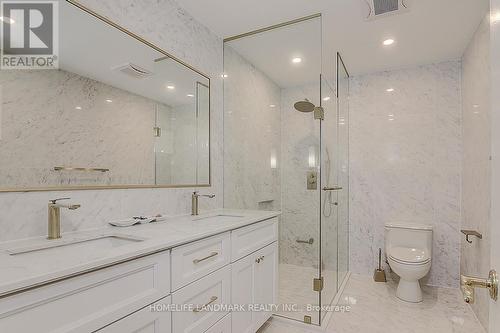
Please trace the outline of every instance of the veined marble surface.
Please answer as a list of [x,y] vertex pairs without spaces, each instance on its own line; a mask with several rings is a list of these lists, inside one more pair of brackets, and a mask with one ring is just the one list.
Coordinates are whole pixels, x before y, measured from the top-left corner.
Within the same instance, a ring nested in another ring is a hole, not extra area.
[[[281,247],[280,258],[282,263],[319,268],[319,251],[321,246],[322,255],[321,268],[328,270],[341,270],[344,275],[348,268],[348,195],[349,191],[348,138],[348,110],[344,103],[339,110],[333,89],[323,80],[322,85],[323,98],[327,96],[331,98],[321,103],[325,112],[325,119],[321,122],[315,120],[313,114],[297,112],[294,108],[294,103],[307,97],[314,105],[319,105],[320,89],[319,84],[315,84],[292,88],[282,89],[281,95],[282,113],[282,150],[283,154],[282,177],[282,206],[283,213],[280,234]],[[306,177],[308,172],[317,172],[319,178],[321,169],[321,179],[316,190],[307,190]],[[321,187],[329,187],[340,185],[344,190],[329,192],[321,191]],[[297,243],[297,239],[306,240],[311,238],[315,239],[313,245]],[[321,153],[320,150],[320,134],[321,136]]]
[[[51,249],[49,254],[43,252],[12,255],[5,251],[12,249],[16,249],[40,245],[50,245],[61,240],[48,240],[44,237],[0,243],[0,295],[23,289],[91,269],[95,269],[135,257],[145,255],[177,246],[278,216],[280,212],[264,211],[257,211],[227,210],[223,209],[205,213],[194,217],[190,215],[169,218],[165,221],[123,228],[109,226],[91,231],[63,234],[62,241],[69,241],[86,237],[115,234],[144,238],[144,241],[134,243],[112,248],[98,246],[90,252],[73,252],[70,247],[62,247]],[[205,221],[201,218],[219,215],[220,214],[243,216],[217,221]]]
[[[282,150],[283,154],[282,173],[282,221],[280,231],[280,263],[319,268],[320,230],[319,212],[321,205],[319,174],[320,168],[320,122],[314,119],[313,114],[299,112],[294,109],[294,103],[307,98],[315,105],[319,105],[320,92],[319,85],[308,85],[301,87],[282,89],[281,94],[282,116]],[[307,172],[316,172],[318,177],[318,190],[307,190]],[[297,240],[306,240],[314,238],[314,244],[297,243]],[[336,224],[330,223],[330,228],[335,228]]]
[[[331,87],[324,85],[324,94],[331,98],[322,104],[325,109],[326,119],[323,123],[324,142],[323,151],[319,152],[320,142],[320,122],[314,119],[313,114],[297,112],[294,108],[294,103],[307,98],[319,106],[320,84],[311,84],[299,87],[281,89],[262,72],[233,50],[229,45],[225,45],[225,71],[228,76],[225,81],[225,135],[224,206],[251,209],[272,209],[281,205],[283,212],[280,228],[280,262],[312,268],[319,268],[320,230],[319,208],[325,205],[322,228],[324,261],[320,264],[325,268],[337,270],[337,257],[341,257],[342,271],[347,271],[348,166],[347,161],[347,108],[343,109],[342,116],[338,116],[335,94]],[[345,189],[342,193],[328,193],[322,201],[320,186],[342,185]],[[318,172],[318,189],[307,190],[307,172]],[[322,184],[319,184],[320,152],[324,155]],[[337,228],[340,222],[343,234],[337,239]],[[298,243],[297,240],[309,240],[314,239],[313,244]],[[337,123],[344,127],[338,130]],[[338,142],[339,137],[345,141]]]
[[257,332],[262,333],[312,333],[317,332],[340,333],[356,333],[361,332],[388,333],[484,333],[485,331],[467,304],[463,301],[460,289],[432,287],[424,286],[423,291],[424,302],[416,304],[401,301],[395,296],[397,285],[395,281],[389,278],[388,283],[374,283],[372,277],[352,274],[338,304],[351,307],[349,312],[334,312],[327,326],[321,329],[312,327],[297,326],[297,324],[284,322],[271,319]]
[[[462,89],[463,119],[463,141],[464,147],[462,189],[462,229],[477,230],[483,235],[482,241],[472,237],[472,244],[467,243],[464,236],[461,240],[461,273],[466,275],[479,276],[487,276],[490,269],[490,248],[491,236],[490,232],[491,178],[491,148],[490,71],[490,20],[487,16],[478,28],[462,59]],[[489,305],[490,299],[487,293],[476,293],[476,301],[471,306],[482,323],[486,328],[489,324]]]
[[281,172],[282,168],[281,151],[281,117],[280,88],[263,73],[235,51],[229,45],[225,45],[224,60],[224,70],[229,77],[225,79],[224,90],[224,107],[225,111],[224,134],[224,207],[251,209],[278,209],[281,205]]
[[[311,288],[311,281],[319,276],[319,270],[316,268],[279,263],[279,273],[278,306],[298,304],[296,311],[285,311],[286,307],[281,307],[277,314],[294,320],[303,321],[305,315],[311,316],[313,324],[319,324],[319,320],[320,312],[316,310],[310,312],[307,308],[308,305],[318,306],[320,303],[320,294]],[[321,295],[321,301],[322,305],[327,306],[332,302],[337,292],[338,286],[338,275],[336,271],[323,269],[321,275],[324,279],[324,286]],[[321,313],[323,319],[327,312]]]
[[[3,95],[2,136],[0,140],[0,158],[3,162],[0,168],[0,188],[23,188],[92,185],[155,184],[154,145],[155,138],[152,134],[152,129],[155,125],[155,106],[168,110],[169,106],[158,104],[153,100],[62,70],[36,71],[24,71],[13,70],[4,72],[0,78],[0,83],[3,87]],[[100,173],[54,171],[55,166],[108,168],[110,172]],[[105,99],[111,99],[113,103],[108,103]],[[188,183],[194,183],[194,179]]]
[[[460,70],[460,61],[448,62],[355,77],[351,79],[350,90],[350,260],[351,272],[371,275],[376,266],[378,248],[384,249],[384,224],[389,222],[432,224],[434,228],[433,238],[434,244],[431,271],[423,283],[437,286],[458,287],[459,281],[461,198],[461,164],[462,158]],[[394,92],[386,92],[390,88],[394,88]]]
[[[173,0],[82,0],[81,3],[141,36],[197,68],[211,77],[211,173],[212,185],[210,189],[201,189],[202,192],[216,193],[216,198],[211,200],[200,200],[201,208],[210,209],[222,207],[223,141],[222,81],[220,75],[223,70],[222,39],[212,33],[205,27],[196,21]],[[0,241],[43,235],[46,233],[47,207],[48,200],[60,197],[72,197],[74,202],[82,203],[82,208],[73,212],[65,212],[63,218],[63,231],[68,232],[104,226],[108,220],[123,217],[160,212],[176,215],[188,213],[190,209],[190,196],[193,189],[149,189],[82,191],[61,191],[30,193],[0,193],[0,208],[2,212],[0,219]]]

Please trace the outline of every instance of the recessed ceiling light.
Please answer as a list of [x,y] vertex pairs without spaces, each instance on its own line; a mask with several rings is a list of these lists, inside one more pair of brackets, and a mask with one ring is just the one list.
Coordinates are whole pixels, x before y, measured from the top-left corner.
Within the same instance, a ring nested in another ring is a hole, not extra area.
[[110,99],[106,99],[107,104],[108,103],[112,103],[113,101]]
[[327,96],[323,98],[323,101],[327,101],[331,99],[329,96]]
[[277,106],[273,104],[272,104],[268,106],[271,108],[275,108]]
[[9,17],[0,16],[0,21],[4,22],[8,24],[14,24],[15,22],[16,21]]
[[387,39],[383,41],[383,45],[386,46],[392,45],[395,41],[394,39]]
[[221,75],[222,78],[227,78],[228,76],[229,75],[224,73],[222,74]]
[[78,110],[82,110],[82,107],[80,106],[76,106],[75,109]]
[[171,85],[167,85],[167,89],[171,90],[175,89],[175,86]]
[[292,62],[296,64],[300,63],[302,62],[302,58],[298,57],[296,57],[292,59]]
[[192,94],[187,94],[187,97],[194,97],[194,95]]
[[389,88],[385,90],[388,92],[394,92],[395,89],[393,88]]
[[477,104],[473,104],[472,107],[475,108],[479,108],[479,105]]

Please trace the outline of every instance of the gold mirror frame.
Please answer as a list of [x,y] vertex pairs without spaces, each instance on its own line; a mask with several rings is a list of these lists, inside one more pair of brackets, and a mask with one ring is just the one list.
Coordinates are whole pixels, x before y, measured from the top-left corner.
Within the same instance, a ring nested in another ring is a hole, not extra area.
[[143,38],[90,9],[81,4],[76,0],[63,0],[109,25],[117,29],[138,41],[161,53],[167,57],[188,68],[206,78],[209,83],[209,115],[208,119],[209,139],[209,163],[208,167],[209,171],[209,175],[208,184],[169,185],[147,185],[99,185],[87,186],[83,185],[79,186],[58,186],[27,188],[0,188],[0,192],[32,192],[55,191],[97,190],[114,189],[130,189],[153,188],[194,188],[211,187],[212,178],[211,161],[211,144],[212,140],[211,129],[211,81],[210,77],[192,66]]

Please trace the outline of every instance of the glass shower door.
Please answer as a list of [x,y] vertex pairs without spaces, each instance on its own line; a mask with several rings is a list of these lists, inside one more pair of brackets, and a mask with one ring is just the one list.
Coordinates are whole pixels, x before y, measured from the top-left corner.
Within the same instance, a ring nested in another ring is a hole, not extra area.
[[[320,214],[321,226],[321,278],[323,282],[323,287],[321,293],[321,304],[323,309],[332,303],[347,275],[348,269],[349,209],[349,184],[348,145],[349,141],[348,120],[349,75],[342,61],[341,55],[337,54],[337,66],[335,88],[322,76],[321,81],[321,99],[325,117],[321,123],[321,210]],[[325,318],[327,311],[322,310],[320,315],[321,321]]]
[[283,111],[282,124],[282,211],[280,227],[280,235],[279,300],[282,305],[289,305],[296,304],[297,308],[292,311],[284,312],[279,314],[292,319],[319,325],[320,317],[317,308],[320,304],[320,292],[313,290],[313,282],[320,277],[320,225],[319,221],[320,199],[320,169],[321,165],[320,136],[321,121],[315,118],[313,112],[306,113],[297,111],[293,105],[298,101],[308,100],[315,105],[320,105],[320,95],[318,83],[305,86],[281,89],[281,99]]
[[[322,104],[324,111],[324,118],[321,124],[321,201],[320,205],[321,209],[320,215],[321,223],[321,277],[323,281],[323,288],[321,292],[321,304],[323,307],[331,304],[338,290],[338,218],[339,192],[341,191],[339,187],[338,162],[339,155],[338,136],[338,117],[337,102],[334,89],[330,84],[323,76],[321,82]],[[321,311],[321,320],[323,320],[327,312]]]
[[[321,288],[317,287],[321,276],[321,234],[320,230],[321,194],[321,120],[315,116],[314,108],[321,105],[320,80],[322,62],[321,15],[315,15],[225,39],[224,47],[224,206],[230,208],[269,210],[280,210],[279,235],[279,259],[278,308],[275,315],[315,325],[320,325]],[[335,100],[332,92],[331,103]],[[335,281],[328,284],[337,285]]]
[[349,171],[349,79],[349,75],[344,63],[340,54],[337,54],[337,102],[338,124],[338,148],[337,171],[338,183],[343,189],[338,194],[338,280],[339,288],[345,279],[349,270]]

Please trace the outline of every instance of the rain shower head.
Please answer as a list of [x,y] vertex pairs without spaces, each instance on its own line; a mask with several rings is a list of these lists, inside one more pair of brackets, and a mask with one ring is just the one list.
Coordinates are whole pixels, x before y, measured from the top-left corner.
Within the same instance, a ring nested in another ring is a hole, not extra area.
[[294,107],[297,111],[302,112],[307,112],[305,113],[312,112],[313,112],[316,106],[307,99],[304,99],[306,100],[296,102],[294,105]]

